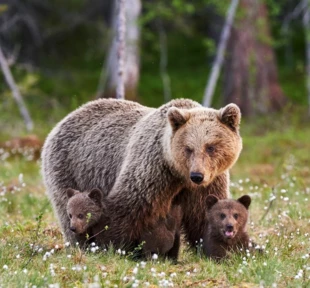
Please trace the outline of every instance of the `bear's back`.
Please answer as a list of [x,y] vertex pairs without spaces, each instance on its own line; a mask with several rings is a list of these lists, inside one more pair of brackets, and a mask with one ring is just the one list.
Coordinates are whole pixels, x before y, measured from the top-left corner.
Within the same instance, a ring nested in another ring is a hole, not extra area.
[[[48,136],[43,147],[42,154],[42,163],[43,175],[54,177],[56,171],[58,176],[57,183],[62,187],[75,187],[81,190],[87,190],[93,187],[110,190],[114,182],[124,157],[124,153],[132,130],[138,121],[154,109],[145,107],[137,103],[123,100],[107,99],[100,99],[86,104],[71,113],[60,122],[56,126]],[[45,179],[47,186],[54,179]],[[99,160],[104,158],[104,162]]]

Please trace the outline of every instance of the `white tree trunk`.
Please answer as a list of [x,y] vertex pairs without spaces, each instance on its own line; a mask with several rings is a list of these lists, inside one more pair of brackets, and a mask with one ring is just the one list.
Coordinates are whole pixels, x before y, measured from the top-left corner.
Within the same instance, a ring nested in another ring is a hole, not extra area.
[[138,23],[138,19],[141,11],[141,0],[126,0],[126,6],[127,28],[126,39],[127,49],[126,53],[125,80],[126,91],[130,94],[128,98],[136,98],[136,89],[139,81],[140,73],[140,53],[139,48],[140,32],[140,28]]
[[140,60],[139,46],[140,32],[138,24],[138,19],[141,9],[141,0],[116,0],[114,7],[113,26],[114,36],[109,51],[105,74],[101,74],[107,76],[102,78],[105,85],[98,84],[102,91],[104,86],[104,93],[99,92],[96,94],[103,94],[108,97],[115,97],[115,92],[118,81],[118,39],[116,31],[118,31],[118,22],[117,13],[119,4],[124,1],[125,5],[126,29],[126,36],[125,40],[126,52],[124,59],[124,69],[123,74],[125,93],[127,98],[132,100],[136,98],[136,88],[139,80]]
[[118,11],[118,17],[117,38],[117,66],[118,74],[117,85],[116,98],[119,99],[125,99],[125,83],[124,74],[125,70],[124,63],[125,65],[126,45],[125,39],[126,29],[126,23],[125,4],[126,0],[119,0]]
[[239,0],[232,0],[229,8],[227,14],[225,24],[223,28],[216,56],[207,85],[205,89],[203,100],[203,106],[208,107],[210,106],[218,78],[220,70],[222,66],[224,59],[224,55],[227,45],[228,40],[230,35],[231,28],[235,14],[237,6],[238,6]]
[[15,83],[6,59],[2,51],[1,46],[0,47],[0,62],[1,68],[5,77],[5,79],[12,92],[13,97],[17,104],[19,108],[21,114],[25,122],[27,130],[30,131],[33,129],[33,122],[28,111],[17,86]]

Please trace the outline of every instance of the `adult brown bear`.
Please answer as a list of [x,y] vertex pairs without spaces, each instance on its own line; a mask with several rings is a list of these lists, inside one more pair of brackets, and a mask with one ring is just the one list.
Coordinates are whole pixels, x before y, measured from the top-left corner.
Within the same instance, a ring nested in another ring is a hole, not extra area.
[[170,209],[172,200],[177,194],[183,210],[183,227],[188,241],[193,245],[203,237],[206,221],[206,196],[213,193],[220,199],[227,198],[229,191],[229,169],[236,161],[242,148],[242,141],[239,134],[240,110],[236,105],[230,104],[219,110],[202,107],[199,103],[186,99],[173,100],[157,109],[146,107],[132,101],[109,99],[100,99],[86,104],[71,113],[55,126],[46,139],[42,153],[42,172],[48,195],[58,218],[65,238],[72,243],[85,241],[70,230],[70,221],[66,211],[67,197],[66,192],[69,187],[83,192],[95,188],[108,191],[108,200],[113,202],[115,208],[111,213],[111,220],[106,235],[106,243],[112,242],[116,244],[133,242],[140,238],[141,234],[146,228],[156,225],[158,220],[165,217]]

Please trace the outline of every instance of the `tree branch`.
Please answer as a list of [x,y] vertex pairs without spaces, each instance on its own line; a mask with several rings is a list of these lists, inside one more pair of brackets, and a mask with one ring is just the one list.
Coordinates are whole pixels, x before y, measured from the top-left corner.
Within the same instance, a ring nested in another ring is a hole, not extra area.
[[21,114],[25,122],[27,130],[30,131],[33,129],[33,123],[29,113],[22,98],[18,88],[14,80],[9,67],[6,59],[2,51],[1,46],[0,47],[0,65],[2,70],[5,77],[5,79],[12,92],[13,97],[17,104],[19,108]]
[[287,33],[288,31],[288,27],[291,21],[298,17],[307,6],[307,1],[301,1],[301,3],[300,1],[291,13],[290,13],[284,18],[283,23],[281,29],[282,33]]
[[203,106],[210,107],[212,99],[218,78],[220,70],[222,66],[224,59],[224,55],[227,45],[228,40],[230,36],[231,28],[237,7],[239,3],[239,0],[232,0],[229,8],[227,14],[225,24],[223,28],[218,48],[216,57],[212,67],[211,74],[208,81],[207,85],[205,89],[203,100]]

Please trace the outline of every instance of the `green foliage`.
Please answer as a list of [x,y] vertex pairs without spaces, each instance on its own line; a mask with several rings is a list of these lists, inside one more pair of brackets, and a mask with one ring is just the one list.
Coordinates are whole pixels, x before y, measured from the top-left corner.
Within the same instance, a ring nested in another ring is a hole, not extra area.
[[210,55],[212,55],[216,53],[216,45],[215,41],[211,39],[206,38],[204,39],[203,40],[203,45],[206,49],[207,53]]
[[[4,287],[47,287],[52,284],[64,287],[84,287],[91,284],[106,287],[131,287],[138,282],[142,286],[147,282],[155,286],[174,283],[175,287],[198,286],[218,287],[237,286],[260,286],[270,287],[275,283],[279,287],[310,287],[309,272],[309,202],[310,196],[309,121],[303,108],[292,109],[291,104],[279,114],[265,118],[243,119],[241,130],[244,146],[240,159],[232,170],[231,192],[234,197],[249,193],[253,199],[250,209],[249,233],[259,245],[265,245],[265,254],[236,255],[220,264],[206,259],[198,252],[189,250],[184,242],[179,264],[175,265],[168,261],[154,260],[146,263],[133,261],[128,254],[111,249],[103,250],[92,246],[85,252],[78,248],[65,246],[51,207],[46,196],[39,169],[40,164],[26,153],[17,154],[12,151],[1,150],[5,140],[25,134],[24,126],[11,93],[2,80],[0,88],[0,247],[0,285]],[[173,98],[191,98],[201,102],[202,97],[216,47],[214,40],[208,37],[206,30],[212,23],[206,24],[206,12],[225,16],[229,1],[208,0],[192,2],[178,0],[174,1],[143,1],[145,12],[141,20],[142,32],[141,50],[142,56],[139,88],[140,102],[155,107],[163,104],[163,89],[159,71],[158,21],[160,20],[167,34],[168,50],[168,68]],[[41,67],[30,71],[16,64],[12,71],[35,123],[35,133],[43,140],[52,127],[69,112],[94,97],[100,73],[109,43],[104,25],[102,24],[79,27],[66,36],[60,35],[51,41],[48,56],[40,53]],[[280,81],[285,93],[294,105],[306,105],[304,74],[304,34],[299,20],[292,22],[288,35],[281,35],[281,19],[289,12],[284,1],[267,0],[275,49],[278,57]],[[72,17],[87,5],[87,1],[57,1],[52,6],[65,7],[69,16],[61,19],[61,8],[44,19],[43,26],[49,28],[62,27],[72,21]],[[294,61],[288,66],[285,49],[291,41]],[[221,104],[221,84],[218,84],[213,105],[218,108]],[[0,5],[0,13],[7,8]],[[258,22],[258,29],[266,24]]]
[[[199,0],[194,3],[184,0],[168,1],[143,1],[143,13],[141,19],[141,76],[139,86],[139,101],[145,104],[156,107],[164,103],[162,80],[159,71],[160,52],[159,37],[159,22],[167,33],[168,59],[167,71],[170,77],[171,83],[172,98],[178,98],[182,97],[191,98],[201,102],[216,48],[215,40],[210,37],[208,30],[216,26],[216,33],[221,32],[222,24],[218,19],[225,16],[230,1],[206,0]],[[30,71],[17,64],[13,70],[13,74],[34,120],[35,124],[35,133],[42,136],[46,134],[56,122],[63,118],[66,114],[88,101],[94,99],[101,69],[107,53],[110,42],[107,36],[109,31],[102,22],[94,20],[80,25],[66,33],[58,33],[44,52],[37,54],[40,61],[40,66]],[[302,23],[297,19],[290,24],[289,35],[281,34],[281,19],[291,11],[285,1],[266,0],[272,31],[272,42],[275,48],[278,61],[278,67],[280,82],[286,95],[293,104],[306,105],[305,72],[304,55],[305,47]],[[1,117],[0,126],[1,131],[0,140],[9,138],[14,130],[15,137],[26,133],[18,110],[9,90],[3,81],[0,87],[0,113]],[[58,1],[49,4],[56,12],[44,17],[42,31],[48,31],[56,27],[63,27],[72,22],[87,5],[87,1],[81,0],[64,2]],[[222,91],[223,82],[221,78],[217,86],[213,106],[218,107],[223,104]],[[269,41],[262,33],[257,33],[262,41]],[[292,57],[287,57],[287,47],[291,47]],[[257,22],[258,30],[267,23]],[[63,10],[67,13],[68,17],[62,18]],[[217,22],[213,23],[214,15],[218,15]],[[239,18],[242,11],[238,9]]]
[[91,213],[87,213],[86,217],[87,223],[90,221],[92,216]]

